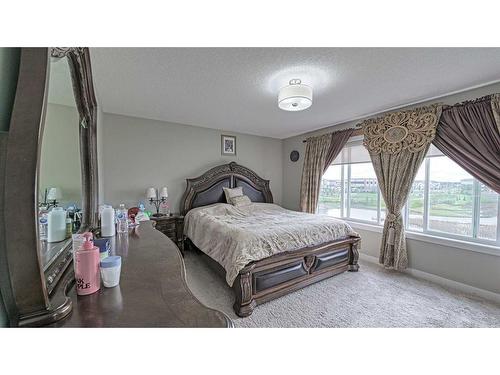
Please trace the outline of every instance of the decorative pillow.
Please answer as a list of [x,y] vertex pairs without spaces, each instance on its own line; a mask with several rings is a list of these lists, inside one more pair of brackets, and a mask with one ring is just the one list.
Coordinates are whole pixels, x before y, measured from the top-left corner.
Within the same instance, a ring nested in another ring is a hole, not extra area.
[[249,197],[245,195],[241,195],[241,196],[232,197],[231,200],[231,204],[235,206],[236,207],[241,207],[250,205],[252,203]]
[[238,196],[242,196],[243,194],[242,187],[230,188],[223,187],[223,190],[225,194],[227,204],[231,204],[231,198]]

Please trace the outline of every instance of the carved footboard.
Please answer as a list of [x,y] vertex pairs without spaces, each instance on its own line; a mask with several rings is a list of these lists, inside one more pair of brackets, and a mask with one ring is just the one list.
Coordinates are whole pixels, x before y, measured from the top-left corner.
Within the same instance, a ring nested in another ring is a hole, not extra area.
[[360,237],[351,237],[347,239],[326,243],[321,245],[300,250],[281,254],[248,264],[239,274],[233,285],[235,296],[234,310],[238,316],[243,317],[249,316],[257,305],[281,296],[337,274],[347,271],[358,271],[359,267],[358,262]]

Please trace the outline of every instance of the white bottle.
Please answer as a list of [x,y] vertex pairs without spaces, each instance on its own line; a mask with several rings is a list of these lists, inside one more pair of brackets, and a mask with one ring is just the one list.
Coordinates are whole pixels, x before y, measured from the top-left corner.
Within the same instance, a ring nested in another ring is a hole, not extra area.
[[45,241],[47,240],[48,230],[48,219],[47,214],[44,213],[40,215],[39,220],[39,238],[41,241]]
[[102,210],[101,215],[101,235],[104,237],[111,237],[115,235],[115,214],[114,210],[111,206],[107,205],[105,205]]
[[117,232],[120,233],[128,233],[128,210],[126,209],[124,204],[120,204],[119,208],[116,212],[117,226]]
[[48,213],[47,232],[47,242],[58,242],[63,241],[66,237],[66,211],[61,207],[55,207]]

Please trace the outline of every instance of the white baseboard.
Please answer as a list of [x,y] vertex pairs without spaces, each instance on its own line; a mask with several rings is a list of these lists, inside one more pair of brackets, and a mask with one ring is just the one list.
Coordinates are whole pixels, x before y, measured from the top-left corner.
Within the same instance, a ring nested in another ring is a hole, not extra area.
[[[412,268],[407,268],[404,272],[417,278],[423,279],[449,288],[455,289],[461,292],[470,294],[475,295],[494,302],[500,303],[500,294],[485,290],[439,276]],[[382,267],[379,263],[379,259],[370,255],[360,253],[359,256],[361,260],[378,265]]]
[[370,263],[377,264],[375,265],[380,265],[379,263],[379,259],[373,256],[366,254],[360,252],[359,254],[359,258]]

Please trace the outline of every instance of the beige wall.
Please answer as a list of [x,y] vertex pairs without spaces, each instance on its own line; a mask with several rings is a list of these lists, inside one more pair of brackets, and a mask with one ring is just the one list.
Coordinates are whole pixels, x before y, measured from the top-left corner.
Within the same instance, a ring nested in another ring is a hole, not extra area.
[[79,116],[76,107],[48,103],[43,135],[40,162],[40,181],[39,185],[40,189],[41,199],[43,199],[43,193],[45,188],[52,187],[61,187],[63,196],[61,202],[64,206],[70,203],[76,203],[81,207],[82,198],[81,167],[80,158],[79,135]]
[[[103,202],[117,205],[122,202],[128,207],[137,205],[139,201],[145,201],[145,189],[149,186],[159,187],[167,185],[169,192],[169,202],[172,211],[178,212],[181,198],[186,186],[186,178],[196,177],[212,167],[233,161],[250,168],[264,178],[269,179],[275,202],[282,203],[282,141],[277,139],[239,134],[192,126],[143,119],[104,113],[102,121],[102,169]],[[221,155],[220,134],[237,135],[237,156],[233,157]],[[148,203],[147,208],[152,209]]]
[[[433,244],[412,239],[408,239],[409,266],[412,268],[493,292],[500,293],[500,257],[441,245]],[[295,210],[299,210],[299,198],[304,148],[303,140],[309,136],[322,134],[331,131],[355,126],[359,121],[353,121],[333,127],[326,128],[283,140],[283,207]],[[500,83],[453,95],[434,101],[449,104],[475,98],[493,93],[500,92]],[[378,258],[378,254],[381,237],[379,233],[364,231],[360,230],[363,243],[361,252]],[[289,155],[292,150],[299,150],[300,158],[297,163],[290,162]]]

